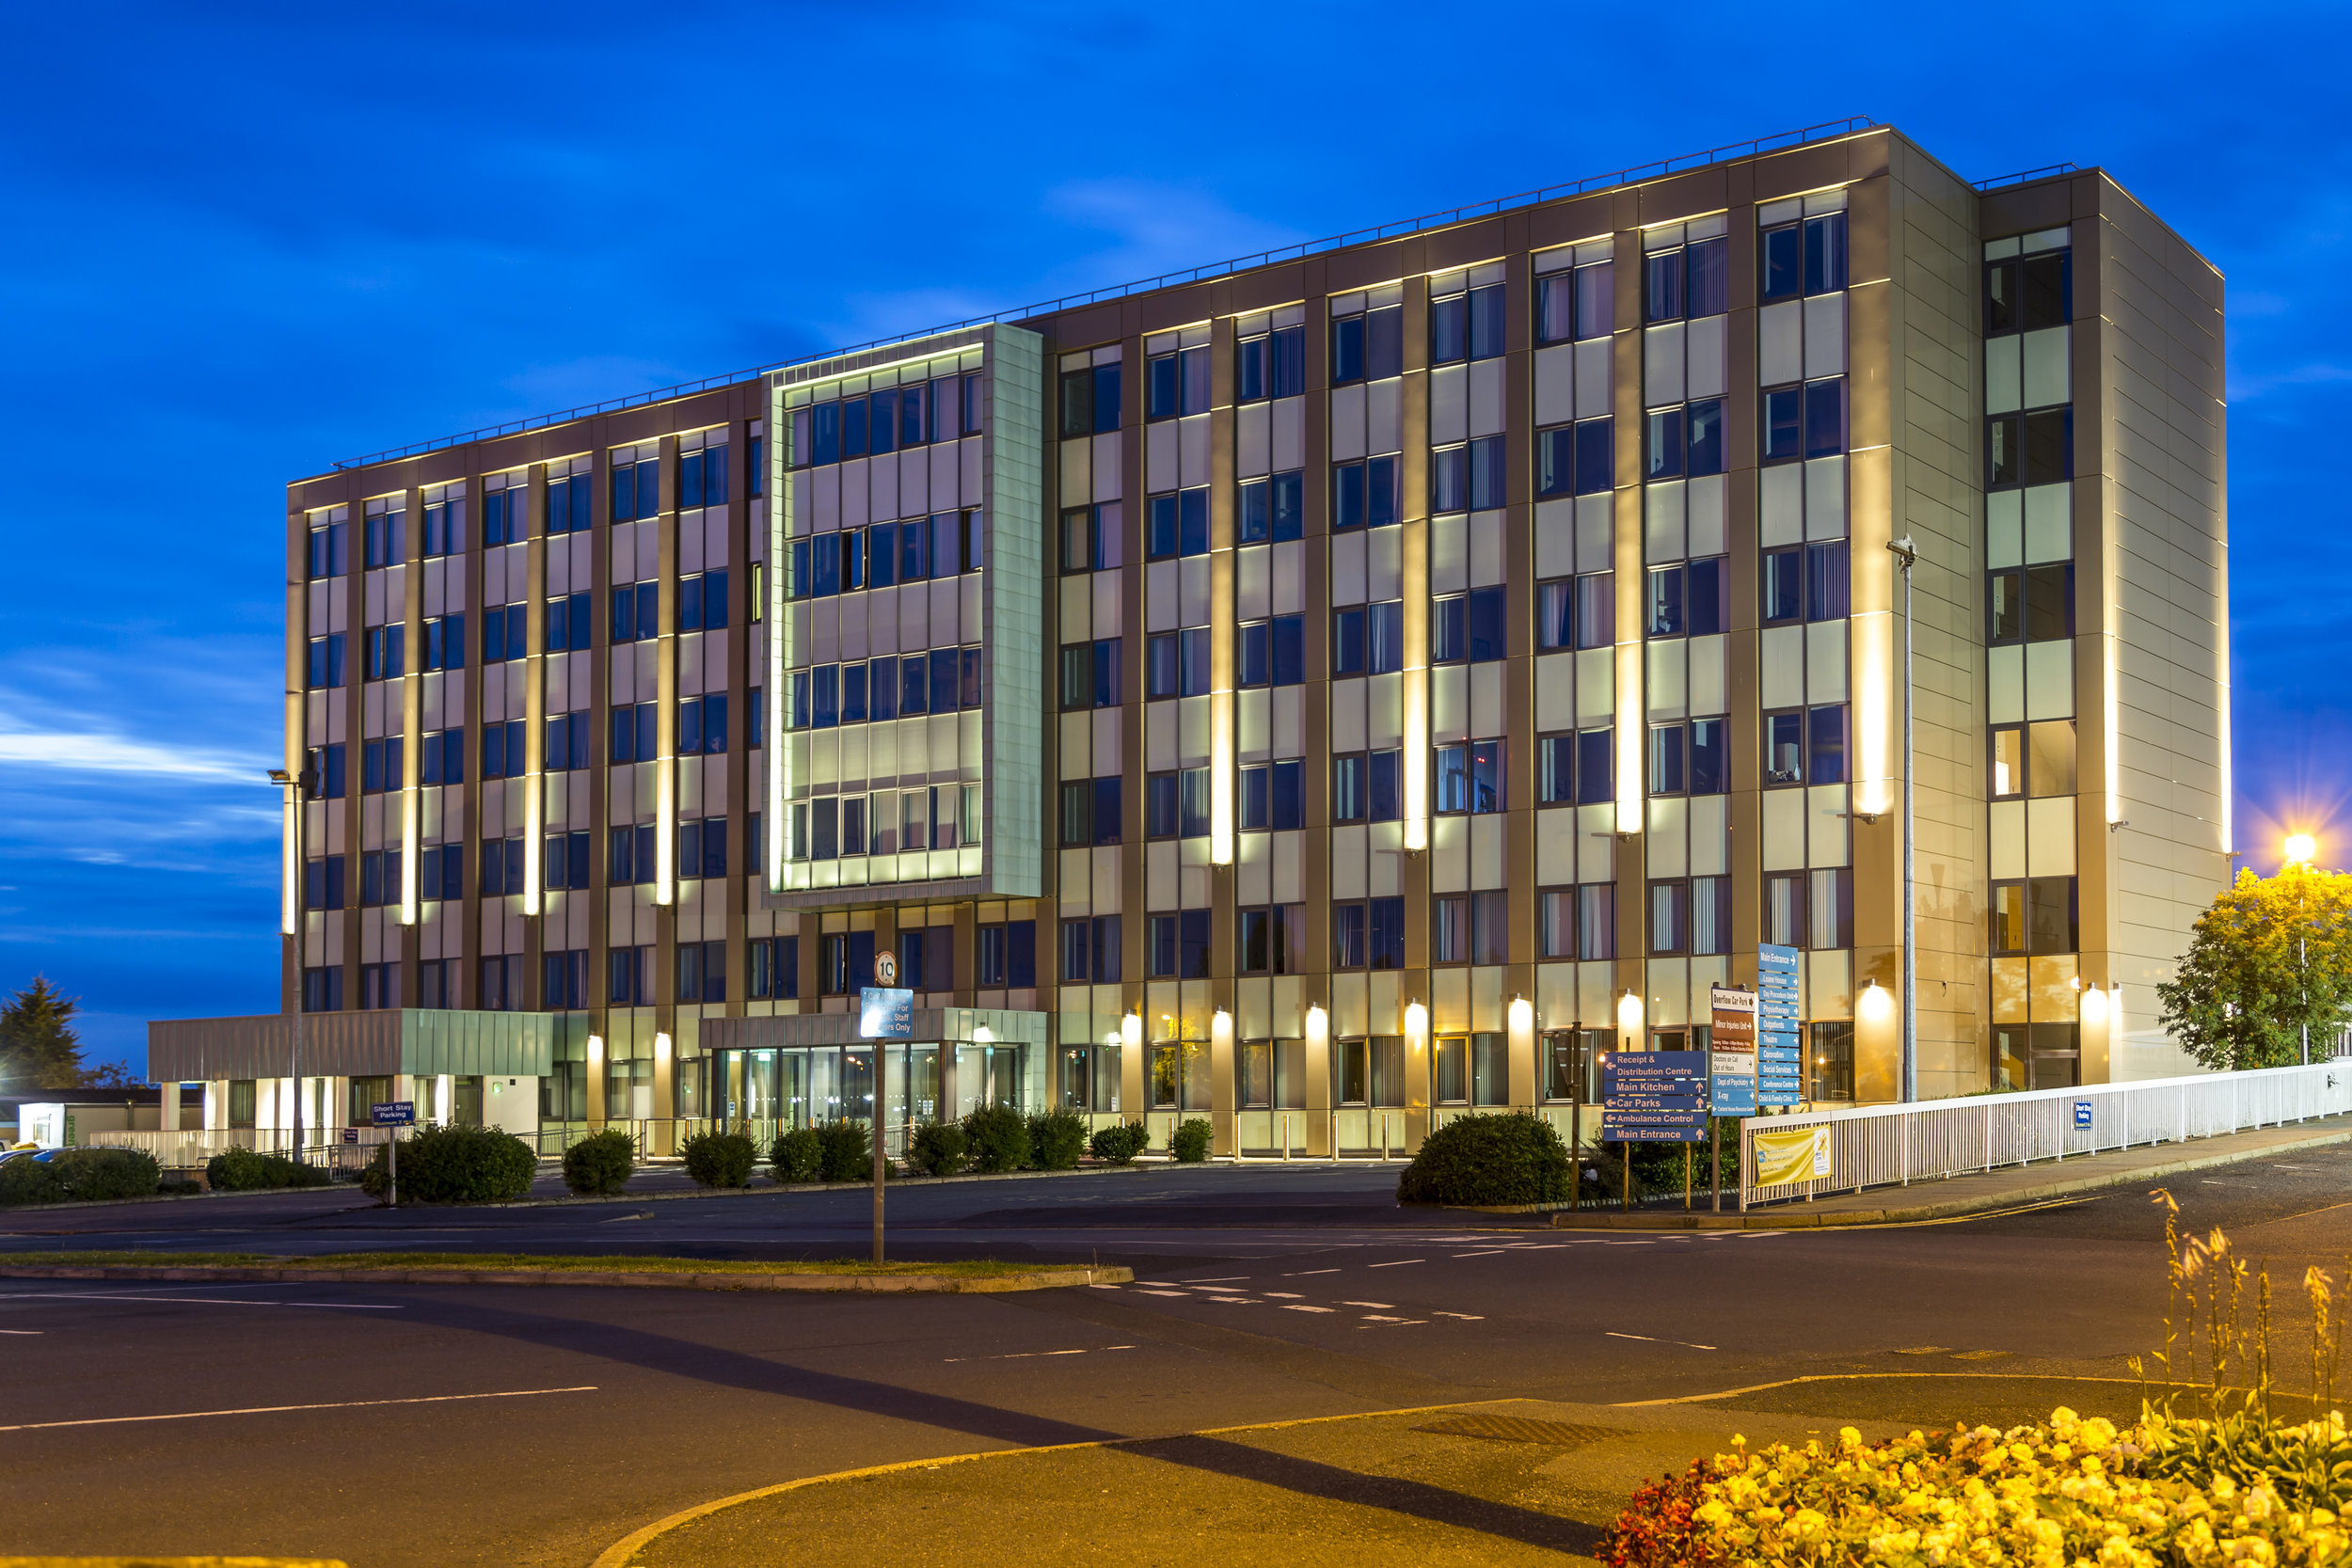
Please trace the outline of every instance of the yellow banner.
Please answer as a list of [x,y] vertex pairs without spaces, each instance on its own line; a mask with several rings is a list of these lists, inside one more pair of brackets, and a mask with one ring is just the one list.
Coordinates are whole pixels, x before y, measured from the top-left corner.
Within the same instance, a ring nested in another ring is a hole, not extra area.
[[1772,1131],[1758,1129],[1755,1134],[1757,1186],[1771,1186],[1832,1177],[1831,1128],[1825,1125]]

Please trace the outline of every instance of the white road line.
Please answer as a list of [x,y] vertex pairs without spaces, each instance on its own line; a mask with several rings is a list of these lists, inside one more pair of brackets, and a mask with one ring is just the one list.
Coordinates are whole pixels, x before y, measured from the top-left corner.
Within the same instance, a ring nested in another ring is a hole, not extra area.
[[1378,1310],[1388,1310],[1393,1308],[1393,1304],[1376,1303],[1366,1301],[1343,1301],[1341,1305]]
[[26,1337],[41,1337],[43,1331],[7,1330],[0,1330],[0,1335]]
[[956,1364],[974,1361],[984,1361],[1005,1359],[1023,1359],[1074,1355],[1101,1351],[1119,1351],[1136,1349],[1134,1345],[1116,1345],[1104,1347],[1086,1347],[1040,1353],[1012,1353],[990,1356],[944,1358],[942,1364]]
[[1230,1305],[1255,1305],[1260,1304],[1248,1296],[1217,1295],[1204,1298],[1216,1304]]
[[1364,1321],[1381,1323],[1399,1323],[1405,1321],[1397,1318],[1374,1315],[1367,1315]]
[[1326,1314],[1333,1312],[1333,1308],[1303,1304],[1285,1304],[1282,1309]]
[[1457,1313],[1438,1310],[1432,1313],[1434,1317],[1443,1317],[1466,1321],[1484,1321],[1483,1316]]
[[1302,1298],[1296,1292],[1290,1292],[1273,1291],[1269,1291],[1262,1293],[1270,1298],[1284,1300],[1297,1300]]
[[1286,1278],[1295,1278],[1342,1272],[1339,1268],[1330,1268],[1289,1274],[1279,1276]]
[[1651,1337],[1610,1331],[1604,1331],[1605,1337],[1613,1337],[1646,1342],[1656,1342],[1672,1344],[1683,1347],[1713,1351],[1720,1348],[1714,1346]]
[[1502,1249],[1494,1249],[1492,1250],[1452,1255],[1457,1259],[1502,1255]]
[[405,1307],[395,1305],[343,1304],[278,1301],[232,1298],[206,1298],[142,1295],[109,1292],[17,1292],[11,1299],[79,1299],[194,1305],[230,1305],[244,1307],[292,1307],[363,1310],[403,1310]]
[[1192,1299],[1186,1292],[1179,1291],[1143,1290],[1139,1293],[1165,1298]]
[[1422,1262],[1427,1259],[1416,1259],[1372,1264],[1366,1266],[1373,1268],[1402,1266]]
[[597,1391],[597,1386],[579,1386],[569,1387],[297,1404],[270,1407],[255,1407],[139,1416],[89,1418],[0,1426],[0,1433],[188,1419],[335,1409],[405,1405]]

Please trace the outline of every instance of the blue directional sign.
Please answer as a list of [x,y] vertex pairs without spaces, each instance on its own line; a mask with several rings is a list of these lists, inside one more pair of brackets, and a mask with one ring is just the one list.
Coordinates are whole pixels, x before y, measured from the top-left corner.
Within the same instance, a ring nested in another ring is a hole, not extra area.
[[1708,1063],[1707,1053],[1696,1052],[1617,1052],[1601,1055],[1604,1103],[1602,1137],[1626,1141],[1701,1141],[1707,1122]]
[[370,1108],[372,1123],[377,1126],[412,1126],[415,1120],[414,1101],[373,1102]]
[[1767,943],[1759,945],[1757,992],[1757,1104],[1764,1108],[1789,1108],[1804,1101],[1805,1074],[1799,1015],[1799,950],[1791,946]]

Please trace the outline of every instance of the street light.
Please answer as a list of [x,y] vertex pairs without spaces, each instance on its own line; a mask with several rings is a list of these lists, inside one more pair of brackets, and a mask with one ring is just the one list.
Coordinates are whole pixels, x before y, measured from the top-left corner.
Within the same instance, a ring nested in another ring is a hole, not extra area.
[[297,774],[279,768],[267,770],[268,781],[284,790],[294,831],[295,863],[294,925],[296,996],[290,1057],[290,1085],[293,1101],[291,1119],[293,1159],[298,1164],[303,1163],[300,1071],[307,997],[307,972],[304,961],[307,911],[307,833],[300,804],[316,789],[318,776],[315,768],[306,767]]
[[[2310,1063],[2308,1011],[2308,979],[2306,943],[2303,917],[2307,909],[2307,891],[2298,880],[2298,924],[2297,942],[2298,974],[2306,1014],[2305,1020],[2300,1026],[2300,1062],[2307,1067]],[[2299,865],[2309,871],[2316,856],[2315,836],[2307,832],[2297,832],[2287,836],[2283,847],[2287,866]]]
[[1901,1098],[1906,1103],[1916,1101],[1916,998],[1915,912],[1914,874],[1915,836],[1915,759],[1913,626],[1913,575],[1918,557],[1914,539],[1909,536],[1888,543],[1885,547],[1896,557],[1903,578],[1904,744],[1902,832],[1903,927],[1901,1050]]
[[2290,864],[2312,865],[2316,854],[2316,844],[2314,836],[2307,832],[2297,832],[2289,835],[2284,841],[2283,849],[2285,862]]

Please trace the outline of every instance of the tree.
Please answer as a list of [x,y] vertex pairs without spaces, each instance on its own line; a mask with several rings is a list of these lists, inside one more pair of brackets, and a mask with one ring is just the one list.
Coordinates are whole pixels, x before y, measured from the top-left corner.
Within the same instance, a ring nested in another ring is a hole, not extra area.
[[0,1091],[21,1093],[37,1089],[67,1089],[83,1086],[87,1074],[80,1056],[80,1041],[72,1022],[78,1009],[78,999],[63,996],[41,975],[36,974],[29,986],[17,992],[0,1011]]
[[2306,1026],[2316,1050],[2352,1017],[2352,876],[2291,863],[2273,878],[2264,879],[2248,867],[2199,919],[2175,979],[2158,986],[2162,1024],[2201,1065],[2221,1071],[2291,1065],[2301,1060]]

